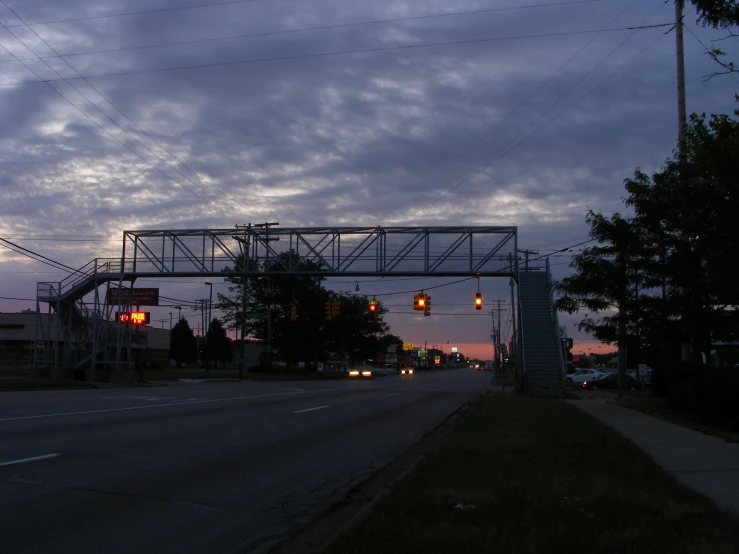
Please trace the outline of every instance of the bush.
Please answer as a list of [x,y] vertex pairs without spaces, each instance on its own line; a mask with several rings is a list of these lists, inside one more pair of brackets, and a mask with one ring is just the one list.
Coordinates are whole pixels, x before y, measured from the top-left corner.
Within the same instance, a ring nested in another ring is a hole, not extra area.
[[693,382],[681,382],[669,390],[667,398],[667,405],[670,409],[679,412],[693,415],[696,397],[696,389]]
[[655,368],[652,377],[653,395],[667,397],[667,406],[674,411],[691,415],[699,422],[729,431],[739,432],[739,371],[732,368],[714,368],[698,364],[681,362],[668,367]]
[[662,363],[654,366],[651,378],[652,391],[654,396],[668,398],[672,390],[684,383],[692,383],[703,373],[707,366],[688,362],[673,362],[671,363]]
[[739,373],[736,369],[728,368],[706,368],[703,377],[694,383],[694,416],[703,423],[731,431],[739,432]]

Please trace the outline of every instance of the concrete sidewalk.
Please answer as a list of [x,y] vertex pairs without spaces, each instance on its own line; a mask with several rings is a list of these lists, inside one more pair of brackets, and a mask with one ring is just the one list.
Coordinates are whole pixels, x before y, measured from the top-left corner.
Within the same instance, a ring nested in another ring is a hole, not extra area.
[[739,515],[739,444],[729,442],[632,410],[609,403],[604,400],[583,400],[569,402],[615,430],[633,442],[682,484],[714,500],[721,507]]

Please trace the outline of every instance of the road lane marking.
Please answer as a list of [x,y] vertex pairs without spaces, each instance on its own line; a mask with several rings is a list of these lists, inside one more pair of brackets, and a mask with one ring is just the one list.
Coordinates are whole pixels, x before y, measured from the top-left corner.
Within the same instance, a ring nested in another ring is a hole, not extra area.
[[387,394],[386,397],[394,396],[400,394],[398,393],[389,393],[391,394]]
[[297,414],[304,413],[324,409],[330,407],[327,405],[323,405],[325,406],[321,406],[302,410],[295,411],[292,413]]
[[0,419],[0,422],[16,421],[45,418],[102,413],[149,409],[164,407],[182,406],[187,405],[240,400],[256,399],[291,395],[295,395],[342,390],[337,388],[325,389],[311,390],[303,392],[293,392],[269,394],[265,395],[241,396],[218,399],[208,399],[195,401],[150,405],[126,407],[120,408],[62,413],[25,416]]
[[16,460],[5,462],[0,463],[0,467],[3,467],[16,465],[30,463],[56,458],[61,456],[61,453],[54,453],[50,454]]

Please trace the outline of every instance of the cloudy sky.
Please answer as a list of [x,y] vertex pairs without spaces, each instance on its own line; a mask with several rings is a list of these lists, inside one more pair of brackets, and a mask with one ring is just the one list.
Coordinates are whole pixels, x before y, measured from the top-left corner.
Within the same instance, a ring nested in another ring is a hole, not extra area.
[[[634,30],[628,27],[666,24],[675,18],[672,5],[661,0],[373,0],[256,0],[221,2],[206,0],[8,0],[0,6],[0,236],[75,268],[95,257],[119,256],[123,229],[228,227],[245,222],[279,221],[282,226],[354,225],[517,225],[520,245],[545,253],[587,240],[584,212],[588,207],[608,213],[622,209],[623,182],[637,166],[648,172],[658,169],[674,148],[676,135],[675,42],[669,27]],[[419,318],[411,311],[412,295],[386,297],[397,313],[388,317],[394,332],[409,342],[457,346],[476,356],[490,357],[490,313],[471,310],[475,286],[467,283],[435,290],[435,317]],[[701,46],[722,35],[696,25],[692,7],[687,8],[685,43],[688,111],[730,113],[739,84],[730,77],[702,79],[716,68]],[[34,306],[32,302],[7,298],[35,298],[36,281],[61,279],[64,274],[0,248],[0,312],[12,312]],[[377,294],[442,284],[446,281],[392,282],[360,281],[361,293]],[[195,281],[157,284],[167,296],[185,299],[203,298],[205,286]],[[487,308],[495,298],[508,299],[507,279],[481,283]],[[568,255],[552,257],[555,278],[567,274]],[[561,318],[581,345],[591,346],[573,328],[574,317]],[[723,41],[721,46],[737,59],[739,41]],[[159,308],[153,317],[168,319],[168,308]],[[344,280],[334,288],[354,289]]]

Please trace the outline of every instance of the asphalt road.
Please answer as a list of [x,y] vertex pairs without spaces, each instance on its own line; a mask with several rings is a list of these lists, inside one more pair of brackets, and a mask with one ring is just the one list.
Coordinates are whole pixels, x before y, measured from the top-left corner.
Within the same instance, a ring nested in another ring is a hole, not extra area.
[[[3,554],[130,553],[240,553],[258,550],[311,521],[321,511],[340,500],[346,491],[396,457],[465,402],[485,391],[491,375],[462,369],[358,381],[271,383],[189,383],[160,387],[72,391],[0,392],[0,550]],[[45,455],[49,458],[21,462]]]

